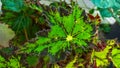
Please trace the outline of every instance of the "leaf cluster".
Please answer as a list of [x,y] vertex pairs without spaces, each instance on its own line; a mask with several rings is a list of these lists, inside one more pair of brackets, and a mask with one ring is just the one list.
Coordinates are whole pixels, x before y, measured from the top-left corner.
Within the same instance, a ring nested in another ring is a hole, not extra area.
[[[16,57],[13,56],[7,60],[3,57],[0,55],[0,68],[5,68],[9,67],[14,68],[20,68],[21,67],[20,60],[20,56]],[[23,68],[24,68],[24,67],[23,66]]]
[[[115,67],[119,68],[120,66],[119,59],[120,61],[120,53],[119,46],[116,46],[116,44],[115,40],[110,40],[106,41],[108,42],[105,49],[102,51],[98,52],[93,50],[91,57],[93,61],[94,59],[96,60],[92,62],[96,62],[97,67],[101,66],[101,67],[109,65],[112,61],[113,63],[115,66]],[[111,61],[111,62],[110,63],[110,61]]]
[[[40,7],[39,9],[36,5],[30,4],[30,5],[26,3],[25,2],[24,0],[16,1],[17,0],[13,0],[5,1],[7,0],[2,0],[3,5],[3,9],[4,13],[2,17],[1,19],[0,17],[0,19],[11,26],[13,30],[17,31],[21,32],[20,31],[24,29],[28,29],[32,23],[33,17],[35,15],[36,15],[37,18],[37,15],[35,14],[33,14],[37,12],[36,11],[42,12],[40,11],[42,11]],[[30,10],[32,11],[29,11]]]
[[35,52],[39,53],[45,49],[47,48],[49,53],[53,55],[57,54],[59,51],[63,51],[63,52],[67,49],[71,49],[73,46],[76,50],[77,47],[81,47],[79,48],[86,46],[87,46],[87,42],[89,42],[92,32],[91,34],[92,29],[91,25],[88,23],[86,23],[84,22],[82,17],[81,16],[82,10],[76,5],[77,6],[73,7],[73,11],[67,16],[60,16],[60,13],[57,11],[54,12],[52,11],[48,13],[49,15],[48,14],[49,21],[50,21],[52,25],[47,37],[42,37],[40,36],[36,42],[32,44],[33,43],[28,43],[30,44],[26,45],[26,48],[22,48],[22,51],[25,52],[29,53],[31,52]]

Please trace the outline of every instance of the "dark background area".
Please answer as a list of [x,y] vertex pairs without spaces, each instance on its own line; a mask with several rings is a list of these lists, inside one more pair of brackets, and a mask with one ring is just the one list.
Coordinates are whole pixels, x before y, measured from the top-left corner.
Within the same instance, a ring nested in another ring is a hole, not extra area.
[[111,26],[111,31],[110,32],[105,34],[106,39],[113,39],[117,38],[120,43],[120,24],[116,23],[112,25]]

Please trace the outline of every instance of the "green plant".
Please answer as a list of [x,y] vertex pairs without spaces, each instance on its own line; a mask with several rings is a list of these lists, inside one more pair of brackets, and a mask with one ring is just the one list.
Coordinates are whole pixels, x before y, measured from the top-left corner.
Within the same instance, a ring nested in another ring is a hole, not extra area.
[[[15,32],[18,36],[21,32],[24,32],[25,37],[28,42],[30,36],[28,36],[33,34],[33,33],[29,31],[31,30],[30,27],[33,26],[34,31],[38,32],[36,30],[37,28],[38,30],[37,25],[35,29],[34,26],[35,25],[40,22],[40,16],[39,18],[41,11],[42,13],[42,10],[39,6],[39,9],[36,5],[32,4],[28,4],[24,2],[26,1],[22,0],[19,1],[13,0],[10,1],[2,0],[3,6],[3,11],[4,11],[3,15],[0,19],[11,26],[11,27]],[[35,13],[37,14],[34,14]],[[34,25],[33,24],[34,22]]]
[[22,48],[21,51],[27,53],[35,52],[39,53],[43,51],[44,49],[48,49],[48,52],[53,55],[57,55],[55,54],[61,51],[62,52],[63,50],[63,53],[66,49],[69,50],[69,49],[76,50],[74,49],[79,48],[85,47],[87,46],[87,42],[89,42],[91,37],[92,33],[91,34],[92,29],[91,25],[88,23],[86,23],[84,22],[82,16],[81,18],[82,11],[77,5],[73,7],[73,11],[67,16],[60,16],[60,13],[57,11],[54,12],[52,11],[47,14],[52,26],[51,27],[50,32],[49,32],[47,37],[38,37],[38,40],[34,43],[29,43],[25,46],[27,47]]
[[66,68],[74,68],[75,67],[74,64],[77,60],[77,56],[75,56],[75,58],[70,62],[66,65]]
[[[92,56],[93,63],[96,62],[97,67],[106,65],[107,67],[108,63],[108,59],[106,57],[109,50],[109,47],[106,47],[103,51],[99,52],[93,50],[91,57]],[[95,60],[95,61],[94,62],[94,60]]]
[[120,54],[119,45],[116,46],[116,41],[114,40],[107,40],[107,44],[105,49],[101,51],[98,52],[98,51],[93,50],[91,57],[92,59],[92,63],[95,63],[96,61],[96,66],[99,67],[108,66],[108,63],[109,65],[112,61],[113,63],[114,64],[116,68],[119,68],[120,66],[119,59],[120,61]]
[[20,56],[17,57],[17,58],[13,56],[12,57],[8,59],[8,61],[3,57],[0,55],[0,68],[8,68],[6,67],[15,68],[22,68],[20,67],[25,68],[23,67],[22,66],[20,63]]
[[120,61],[119,63],[120,57],[120,50],[117,48],[113,48],[112,52],[111,59],[114,65],[118,68],[120,68]]
[[35,66],[38,62],[39,58],[36,56],[28,56],[26,59],[27,63],[31,66]]
[[[18,1],[14,0],[2,0],[3,5],[2,8],[3,13],[0,18],[1,21],[9,25],[2,24],[0,22],[0,46],[2,46],[6,47],[7,44],[7,48],[4,48],[0,49],[0,68],[34,68],[32,67],[41,68],[48,68],[46,67],[55,68],[91,68],[95,68],[99,67],[104,68],[109,67],[107,66],[111,64],[111,61],[116,68],[120,68],[120,61],[119,63],[120,57],[120,49],[119,51],[120,45],[114,40],[107,40],[107,46],[99,37],[99,27],[102,27],[101,31],[102,30],[106,31],[104,32],[109,32],[110,29],[108,24],[100,25],[99,26],[101,20],[99,15],[93,16],[90,14],[88,14],[89,17],[94,24],[93,24],[87,21],[90,20],[85,18],[84,10],[83,10],[76,5],[74,4],[77,2],[73,2],[69,5],[64,2],[64,1],[59,3],[55,2],[52,3],[48,6],[42,5],[42,4],[38,6],[34,4],[37,1],[28,0],[26,1],[30,1],[30,3],[26,2],[23,0]],[[105,15],[102,17],[110,17],[114,15],[109,10],[109,9],[113,9],[113,11],[118,10],[119,6],[117,2],[117,0],[112,0],[115,4],[111,3],[113,2],[108,2],[111,0],[92,0],[101,12],[101,15]],[[25,38],[26,36],[27,41],[29,36],[34,39],[28,41],[30,42],[26,42],[25,42],[23,33],[25,33]],[[8,27],[10,27],[15,31],[16,35],[14,39],[10,40],[15,36],[14,32]],[[47,29],[45,28],[46,24],[51,28]],[[30,34],[37,34],[35,38]],[[21,46],[12,46],[16,44],[18,44]],[[92,26],[94,27],[95,25],[95,30],[93,30]],[[22,42],[17,42],[19,41],[24,41]],[[94,33],[95,32],[94,36],[92,33]],[[41,35],[41,34],[45,34],[46,35]],[[117,7],[117,9],[113,8]],[[91,10],[92,14],[93,10]],[[9,45],[10,43],[10,47],[8,47]]]
[[0,67],[5,67],[6,64],[4,65],[5,60],[1,55],[0,58]]

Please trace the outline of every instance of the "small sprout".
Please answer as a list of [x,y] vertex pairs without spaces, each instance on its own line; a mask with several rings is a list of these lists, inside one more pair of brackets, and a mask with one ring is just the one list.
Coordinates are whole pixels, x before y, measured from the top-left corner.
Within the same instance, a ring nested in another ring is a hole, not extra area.
[[78,21],[75,21],[76,24]]
[[113,39],[114,40],[109,40],[108,39],[107,44],[112,46],[113,45],[117,42]]
[[59,37],[55,37],[56,41],[58,38]]
[[66,37],[66,41],[70,41],[74,38],[70,35],[69,35]]

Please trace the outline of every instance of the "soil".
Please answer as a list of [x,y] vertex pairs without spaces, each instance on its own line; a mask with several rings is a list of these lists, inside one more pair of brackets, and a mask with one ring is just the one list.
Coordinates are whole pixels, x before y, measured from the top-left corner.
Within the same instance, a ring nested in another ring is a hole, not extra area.
[[120,24],[116,23],[111,26],[111,31],[110,32],[105,34],[106,39],[113,39],[117,38],[120,43]]

